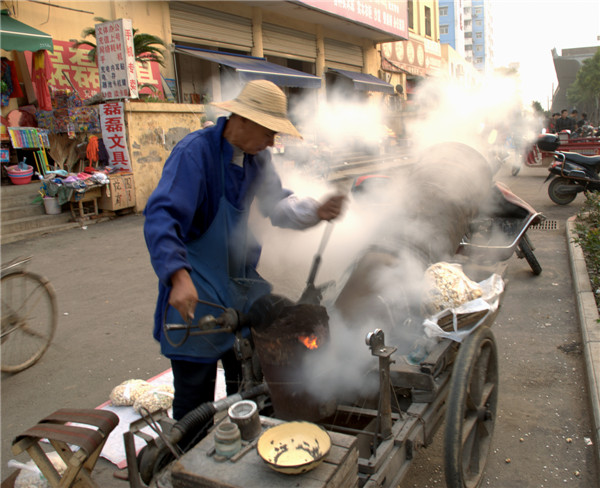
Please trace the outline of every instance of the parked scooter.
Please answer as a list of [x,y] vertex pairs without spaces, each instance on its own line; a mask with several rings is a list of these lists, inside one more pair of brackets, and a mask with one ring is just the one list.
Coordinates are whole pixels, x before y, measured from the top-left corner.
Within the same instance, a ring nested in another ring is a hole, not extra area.
[[509,187],[499,182],[495,182],[488,204],[481,211],[478,218],[471,223],[468,234],[464,236],[457,253],[470,256],[477,261],[489,262],[507,261],[515,252],[519,259],[525,258],[531,268],[534,275],[541,274],[542,268],[533,252],[535,249],[527,234],[527,230],[532,226],[545,220],[544,216],[510,190]]
[[550,199],[558,205],[565,205],[571,203],[579,192],[600,191],[600,156],[586,156],[578,153],[557,151],[560,144],[559,136],[552,134],[543,134],[538,137],[537,145],[542,151],[553,152],[554,160],[548,168],[549,174],[545,181],[550,181],[548,192]]

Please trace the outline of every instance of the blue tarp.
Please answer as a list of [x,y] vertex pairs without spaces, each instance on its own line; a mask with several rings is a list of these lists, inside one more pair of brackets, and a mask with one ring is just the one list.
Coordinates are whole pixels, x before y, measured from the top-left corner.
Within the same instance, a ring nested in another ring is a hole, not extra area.
[[222,52],[176,46],[175,52],[200,58],[209,61],[221,64],[233,68],[244,82],[259,79],[265,79],[271,81],[279,86],[290,87],[317,88],[321,87],[321,78],[310,74],[268,62],[263,58],[233,54]]
[[328,72],[333,72],[351,80],[357,90],[366,91],[376,91],[390,94],[394,94],[394,87],[390,84],[372,75],[363,73],[344,70],[340,69],[328,68]]

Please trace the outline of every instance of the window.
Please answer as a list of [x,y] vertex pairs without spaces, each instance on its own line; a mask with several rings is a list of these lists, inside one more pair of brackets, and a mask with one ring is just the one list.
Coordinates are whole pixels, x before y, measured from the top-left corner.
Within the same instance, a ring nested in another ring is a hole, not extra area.
[[432,23],[431,12],[431,8],[426,6],[424,10],[425,10],[425,35],[431,37],[432,33]]
[[464,23],[465,30],[467,28],[471,28],[471,20],[465,20]]
[[474,15],[475,17],[479,17],[482,16],[482,8],[480,7],[474,9]]
[[483,32],[476,32],[475,35],[476,39],[482,39],[483,37]]
[[481,57],[476,57],[475,59],[475,63],[478,64],[482,64],[483,62],[483,58]]
[[447,16],[448,14],[448,6],[440,6],[439,11],[439,13],[440,17]]
[[475,22],[475,26],[478,27],[482,27],[483,25],[483,21],[481,20],[476,20]]
[[478,52],[483,52],[483,46],[481,45],[476,45],[475,47],[475,51]]
[[471,39],[472,37],[472,32],[465,32],[464,36],[466,40],[467,39]]
[[469,7],[465,7],[464,10],[465,15],[470,15],[471,13],[471,8]]
[[444,35],[449,33],[449,26],[447,25],[440,25],[440,35]]
[[414,19],[413,4],[413,0],[408,0],[408,25],[409,29],[414,29]]

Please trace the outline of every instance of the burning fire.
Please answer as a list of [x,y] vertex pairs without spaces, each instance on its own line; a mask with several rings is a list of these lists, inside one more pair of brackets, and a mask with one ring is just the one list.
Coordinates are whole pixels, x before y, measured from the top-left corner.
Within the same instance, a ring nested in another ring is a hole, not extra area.
[[311,336],[299,336],[298,339],[301,343],[305,345],[308,349],[315,349],[319,347],[319,338],[314,334],[309,335]]

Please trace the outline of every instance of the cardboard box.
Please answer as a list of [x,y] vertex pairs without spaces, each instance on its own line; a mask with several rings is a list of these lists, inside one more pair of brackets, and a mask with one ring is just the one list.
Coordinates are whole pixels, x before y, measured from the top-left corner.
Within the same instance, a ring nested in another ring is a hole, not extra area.
[[121,173],[108,176],[111,182],[102,188],[102,194],[99,200],[99,208],[103,210],[109,210],[113,211],[128,208],[135,206],[135,191],[133,174],[129,173]]

